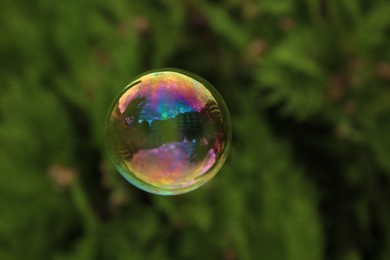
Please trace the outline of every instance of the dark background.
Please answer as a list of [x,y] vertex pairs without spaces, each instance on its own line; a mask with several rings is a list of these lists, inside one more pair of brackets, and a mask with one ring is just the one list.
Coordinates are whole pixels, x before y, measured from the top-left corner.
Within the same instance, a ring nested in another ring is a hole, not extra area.
[[[348,260],[371,259],[390,260],[390,2],[386,0],[284,0],[158,1],[100,0],[36,1],[0,0],[0,259],[263,259],[288,260],[337,259]],[[230,156],[219,174],[201,189],[180,196],[166,197],[148,194],[128,184],[115,170],[108,158],[105,146],[105,117],[111,101],[136,74],[162,67],[176,67],[196,73],[211,82],[225,98],[233,118],[233,141]]]

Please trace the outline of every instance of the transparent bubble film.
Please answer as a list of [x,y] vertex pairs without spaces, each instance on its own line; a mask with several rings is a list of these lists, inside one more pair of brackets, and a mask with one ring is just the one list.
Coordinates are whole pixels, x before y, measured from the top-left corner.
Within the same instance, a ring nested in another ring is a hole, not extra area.
[[138,77],[125,88],[115,100],[109,112],[107,127],[107,141],[109,154],[115,166],[124,178],[134,185],[148,192],[164,195],[173,195],[188,192],[199,187],[211,179],[221,168],[228,154],[232,132],[229,112],[224,101],[217,91],[208,82],[196,75],[179,70],[168,69],[149,72]]

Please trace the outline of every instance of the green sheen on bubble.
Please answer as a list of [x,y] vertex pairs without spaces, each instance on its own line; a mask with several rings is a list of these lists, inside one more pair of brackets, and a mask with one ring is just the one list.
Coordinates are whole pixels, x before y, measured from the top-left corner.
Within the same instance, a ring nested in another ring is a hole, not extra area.
[[181,70],[171,69],[163,69],[145,73],[135,78],[118,96],[114,101],[109,111],[107,126],[107,143],[109,155],[120,174],[128,181],[139,188],[148,192],[163,195],[174,195],[191,191],[203,185],[216,175],[226,160],[230,146],[232,130],[229,112],[225,103],[221,96],[210,83],[198,76]]

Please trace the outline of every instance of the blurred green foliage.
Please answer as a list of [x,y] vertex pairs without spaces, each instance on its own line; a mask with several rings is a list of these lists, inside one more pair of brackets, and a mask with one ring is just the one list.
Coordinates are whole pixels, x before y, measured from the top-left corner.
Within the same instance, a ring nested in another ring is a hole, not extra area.
[[[298,260],[331,259],[390,259],[390,2],[386,0],[299,0],[139,1],[131,0],[3,1],[0,7],[0,259],[288,259]],[[163,197],[147,194],[133,187],[117,174],[107,157],[104,142],[106,112],[113,97],[138,73],[161,67],[176,67],[196,73],[210,81],[224,96],[233,117],[234,133],[232,151],[225,166],[211,182],[197,191],[176,197]]]

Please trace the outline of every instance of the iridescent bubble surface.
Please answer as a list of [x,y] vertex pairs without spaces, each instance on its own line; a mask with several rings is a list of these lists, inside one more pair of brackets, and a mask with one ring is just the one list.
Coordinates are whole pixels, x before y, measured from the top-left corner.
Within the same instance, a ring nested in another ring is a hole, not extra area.
[[184,193],[195,189],[207,182],[217,173],[222,166],[227,156],[231,139],[231,127],[230,116],[225,103],[219,94],[208,82],[196,75],[184,71],[171,69],[154,71],[139,76],[125,88],[115,100],[109,112],[107,127],[107,141],[109,154],[118,171],[131,183],[144,190],[155,194],[170,195]]

